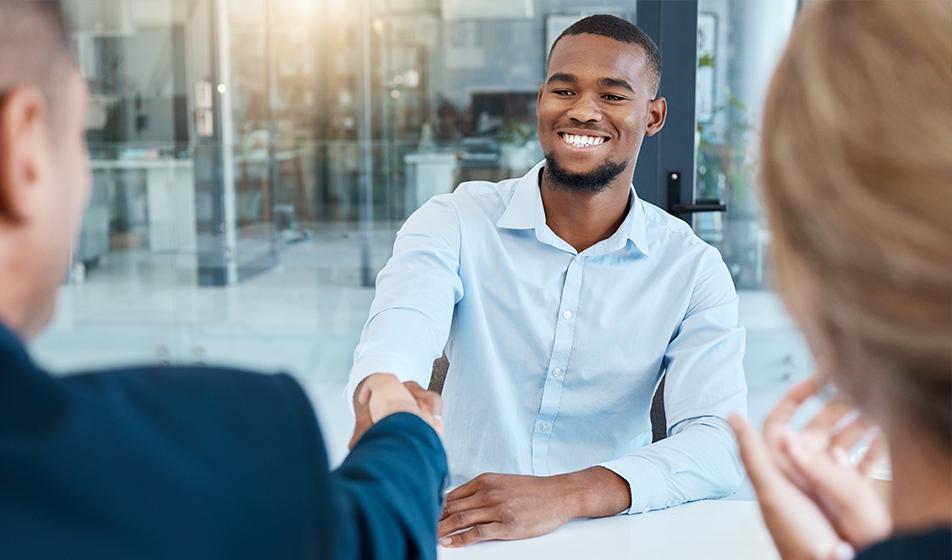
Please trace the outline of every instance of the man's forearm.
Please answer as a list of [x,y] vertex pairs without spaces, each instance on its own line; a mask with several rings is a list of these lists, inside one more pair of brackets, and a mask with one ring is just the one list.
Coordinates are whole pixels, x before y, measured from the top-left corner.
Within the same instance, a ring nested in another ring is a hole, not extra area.
[[564,486],[567,506],[572,513],[574,518],[596,518],[614,515],[629,509],[631,505],[631,495],[629,486],[627,481],[612,471],[604,467],[596,466],[584,470],[556,476]]
[[637,513],[665,508],[696,500],[720,498],[731,494],[742,483],[742,470],[738,462],[733,439],[725,422],[717,417],[700,417],[679,423],[667,438],[635,451],[631,454],[602,464],[628,481],[633,502],[630,512]]
[[622,512],[630,507],[630,492],[628,482],[609,469],[598,466],[581,471],[553,476],[540,476],[488,473],[479,476],[448,493],[437,532],[444,546],[463,546],[486,540],[527,538],[548,533],[574,518],[606,517]]

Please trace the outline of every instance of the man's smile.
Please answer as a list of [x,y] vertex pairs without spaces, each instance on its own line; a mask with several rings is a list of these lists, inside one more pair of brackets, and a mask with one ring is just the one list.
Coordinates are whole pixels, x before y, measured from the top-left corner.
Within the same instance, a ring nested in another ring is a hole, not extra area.
[[575,150],[591,150],[596,149],[611,140],[601,133],[586,131],[560,131],[558,134],[564,144]]

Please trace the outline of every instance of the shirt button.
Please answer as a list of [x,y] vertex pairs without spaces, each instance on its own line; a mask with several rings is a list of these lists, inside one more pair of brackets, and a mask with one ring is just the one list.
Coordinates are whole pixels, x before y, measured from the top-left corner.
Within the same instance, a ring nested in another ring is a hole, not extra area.
[[552,372],[553,377],[558,378],[560,378],[562,374],[562,370],[559,368],[555,368]]
[[541,432],[548,432],[550,428],[550,427],[547,423],[543,422],[541,422],[538,427]]
[[562,315],[564,319],[569,320],[572,318],[573,314],[570,310],[565,310]]

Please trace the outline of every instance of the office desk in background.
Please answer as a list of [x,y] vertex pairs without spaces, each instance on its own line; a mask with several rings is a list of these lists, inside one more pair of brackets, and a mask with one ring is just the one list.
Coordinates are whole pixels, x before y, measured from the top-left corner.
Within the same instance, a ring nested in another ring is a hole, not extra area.
[[701,501],[699,502],[639,515],[573,521],[549,535],[520,541],[482,543],[459,549],[439,548],[439,560],[526,560],[530,559],[563,560],[577,559],[624,560],[776,560],[779,556],[764,525],[756,501]]
[[193,174],[194,161],[190,159],[171,159],[167,158],[147,159],[95,159],[90,162],[90,169],[95,172],[143,172],[146,189],[149,250],[163,252],[195,253],[197,247],[195,224],[196,220],[195,193]]

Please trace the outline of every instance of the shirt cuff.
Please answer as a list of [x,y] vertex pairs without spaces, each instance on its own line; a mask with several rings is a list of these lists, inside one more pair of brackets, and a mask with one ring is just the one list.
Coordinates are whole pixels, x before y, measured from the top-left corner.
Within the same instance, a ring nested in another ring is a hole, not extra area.
[[667,481],[662,471],[647,459],[636,456],[629,456],[602,463],[598,465],[610,470],[627,481],[631,492],[631,505],[629,509],[620,513],[627,514],[643,513],[656,509],[662,509],[667,507]]

